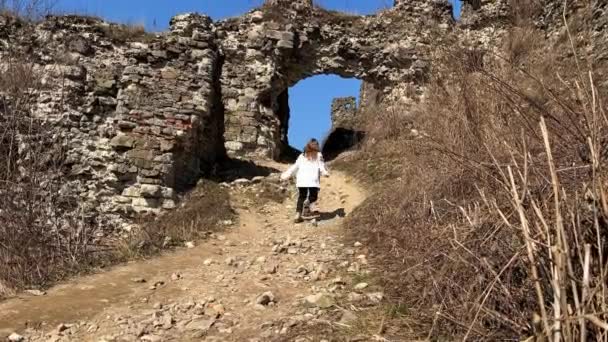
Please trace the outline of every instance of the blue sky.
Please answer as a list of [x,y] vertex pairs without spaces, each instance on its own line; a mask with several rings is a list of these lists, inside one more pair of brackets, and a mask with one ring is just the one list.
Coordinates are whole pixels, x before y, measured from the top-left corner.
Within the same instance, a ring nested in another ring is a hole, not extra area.
[[[143,24],[150,31],[162,31],[167,29],[170,18],[174,15],[189,12],[198,12],[206,14],[217,20],[240,15],[262,4],[264,0],[108,0],[58,0],[57,11],[61,13],[78,13],[99,16],[110,21],[134,24]],[[344,96],[358,96],[361,82],[355,79],[343,79],[337,76],[318,75],[301,81],[291,88],[289,93],[291,114],[289,137],[290,143],[295,147],[301,149],[308,138],[314,137],[321,139],[325,136],[330,128],[330,106],[333,98]],[[393,0],[316,0],[319,4],[326,8],[343,11],[355,14],[372,14],[381,9],[392,7]],[[455,3],[455,12],[460,12],[460,0],[449,0]]]

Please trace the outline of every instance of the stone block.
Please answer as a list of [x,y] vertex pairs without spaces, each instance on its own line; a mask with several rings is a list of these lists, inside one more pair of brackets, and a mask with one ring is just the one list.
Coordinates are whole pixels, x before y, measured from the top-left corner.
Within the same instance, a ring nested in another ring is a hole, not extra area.
[[140,187],[140,193],[142,197],[151,198],[155,198],[160,197],[162,193],[161,188],[159,185],[146,184],[142,184]]
[[160,143],[160,151],[164,153],[165,152],[172,152],[175,147],[175,142],[173,141],[165,140],[161,140]]
[[279,41],[283,40],[284,41],[289,41],[293,42],[294,38],[294,33],[290,32],[282,31],[270,30],[266,32],[266,36],[271,39]]
[[83,66],[71,65],[45,65],[45,71],[53,77],[60,80],[65,78],[72,80],[84,80],[86,74],[86,70]]
[[103,95],[112,93],[114,88],[115,88],[116,84],[115,80],[111,79],[98,79],[95,86],[94,91],[95,94]]
[[262,22],[264,18],[264,13],[261,11],[253,11],[255,12],[251,13],[250,17],[252,21],[252,22],[257,23]]
[[164,79],[173,80],[178,78],[178,74],[177,70],[171,67],[166,67],[162,69],[161,70],[161,77]]
[[173,153],[164,153],[164,154],[156,156],[154,159],[155,162],[165,163],[170,164],[173,162],[174,158],[174,157]]
[[141,197],[141,192],[139,187],[137,186],[130,186],[132,187],[125,188],[122,192],[122,196],[127,197]]
[[125,67],[123,71],[123,75],[138,75],[143,73],[143,69],[141,67],[134,65],[130,65],[126,67]]
[[162,59],[166,59],[168,56],[166,51],[158,50],[153,50],[151,53],[152,56],[156,58]]
[[114,202],[121,204],[129,204],[132,202],[132,198],[131,197],[121,196],[114,196],[113,198]]
[[94,50],[91,45],[89,41],[83,37],[79,36],[76,36],[71,39],[68,45],[68,49],[73,52],[75,52],[82,55],[89,55],[94,52]]
[[161,206],[161,202],[162,201],[157,198],[143,198],[139,197],[141,198],[133,198],[132,203],[132,205],[135,210],[136,211],[141,212],[143,208],[143,210],[148,209],[153,209],[158,208]]
[[175,209],[177,206],[174,200],[170,199],[167,199],[162,202],[162,208],[168,210]]
[[141,170],[141,175],[146,177],[153,178],[158,177],[160,176],[160,172],[158,170],[154,170],[145,169]]
[[101,96],[97,98],[97,103],[98,101],[99,105],[110,107],[116,106],[118,104],[118,100],[117,102],[116,98],[108,96]]
[[140,168],[149,168],[151,169],[154,165],[155,152],[151,150],[135,149],[127,152],[127,155],[133,164],[134,165]]
[[163,187],[161,190],[161,197],[167,199],[171,199],[175,198],[175,193],[174,189],[167,187]]
[[138,42],[131,42],[129,45],[129,46],[131,49],[142,50],[147,50],[149,49],[149,45],[144,43]]
[[191,52],[191,57],[195,59],[199,59],[204,57],[209,53],[205,50],[199,49],[193,49]]
[[135,138],[131,136],[127,135],[117,135],[117,136],[111,139],[110,144],[113,148],[123,148],[130,149],[134,147],[135,142]]
[[123,120],[118,122],[118,127],[122,130],[131,130],[138,126],[136,125],[138,124],[132,123],[134,122],[126,121]]
[[239,141],[226,141],[225,144],[224,143],[226,149],[230,151],[239,151],[243,149],[244,147],[243,143]]
[[157,178],[150,178],[139,176],[138,176],[136,180],[141,184],[149,184],[156,185],[160,185],[164,182],[161,179]]
[[294,45],[293,41],[290,41],[282,40],[277,43],[277,48],[282,49],[293,49]]

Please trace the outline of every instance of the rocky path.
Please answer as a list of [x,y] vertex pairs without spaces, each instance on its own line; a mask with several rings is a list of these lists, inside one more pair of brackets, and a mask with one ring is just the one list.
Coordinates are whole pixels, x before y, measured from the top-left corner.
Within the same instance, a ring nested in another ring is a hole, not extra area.
[[[344,175],[335,172],[329,180],[324,181],[320,207],[324,213],[319,222],[293,223],[293,199],[280,204],[273,202],[256,205],[250,197],[240,195],[248,184],[232,185],[234,203],[240,217],[239,223],[220,233],[213,234],[199,245],[144,262],[136,262],[115,268],[107,272],[77,279],[52,289],[42,296],[25,295],[0,304],[0,337],[12,334],[12,340],[41,341],[274,341],[290,334],[290,330],[317,320],[326,320],[328,314],[338,324],[346,325],[357,316],[344,308],[336,311],[336,300],[380,302],[383,296],[377,289],[350,276],[365,273],[365,249],[358,243],[346,246],[341,241],[343,213],[347,214],[364,199],[363,192]],[[318,337],[297,336],[296,341],[318,341]]]

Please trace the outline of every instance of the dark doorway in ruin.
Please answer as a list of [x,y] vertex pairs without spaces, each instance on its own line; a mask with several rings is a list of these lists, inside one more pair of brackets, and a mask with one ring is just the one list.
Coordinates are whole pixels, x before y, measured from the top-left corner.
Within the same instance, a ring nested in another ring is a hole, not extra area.
[[300,152],[310,138],[316,138],[324,145],[323,150],[329,157],[333,158],[341,152],[350,148],[364,137],[363,132],[352,130],[352,123],[356,121],[358,99],[361,85],[361,81],[353,78],[344,78],[334,75],[317,75],[300,81],[277,96],[276,103],[278,109],[276,113],[281,123],[282,155],[283,159],[293,159],[298,156]]
[[332,131],[328,136],[323,143],[322,153],[326,161],[330,161],[334,159],[342,153],[356,147],[365,137],[365,131],[339,127]]

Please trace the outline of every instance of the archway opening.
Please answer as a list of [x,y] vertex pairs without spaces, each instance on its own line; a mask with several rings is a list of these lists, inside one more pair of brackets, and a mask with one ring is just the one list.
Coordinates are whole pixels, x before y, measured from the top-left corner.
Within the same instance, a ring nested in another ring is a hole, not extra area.
[[357,140],[351,137],[354,130],[350,123],[356,120],[359,98],[362,82],[354,78],[345,78],[335,75],[317,75],[300,81],[279,95],[277,99],[279,109],[277,113],[282,124],[281,131],[283,143],[283,156],[292,158],[297,155],[312,137],[323,143],[324,153],[329,153],[332,158],[343,150],[350,148],[362,138],[362,133],[357,133]]

